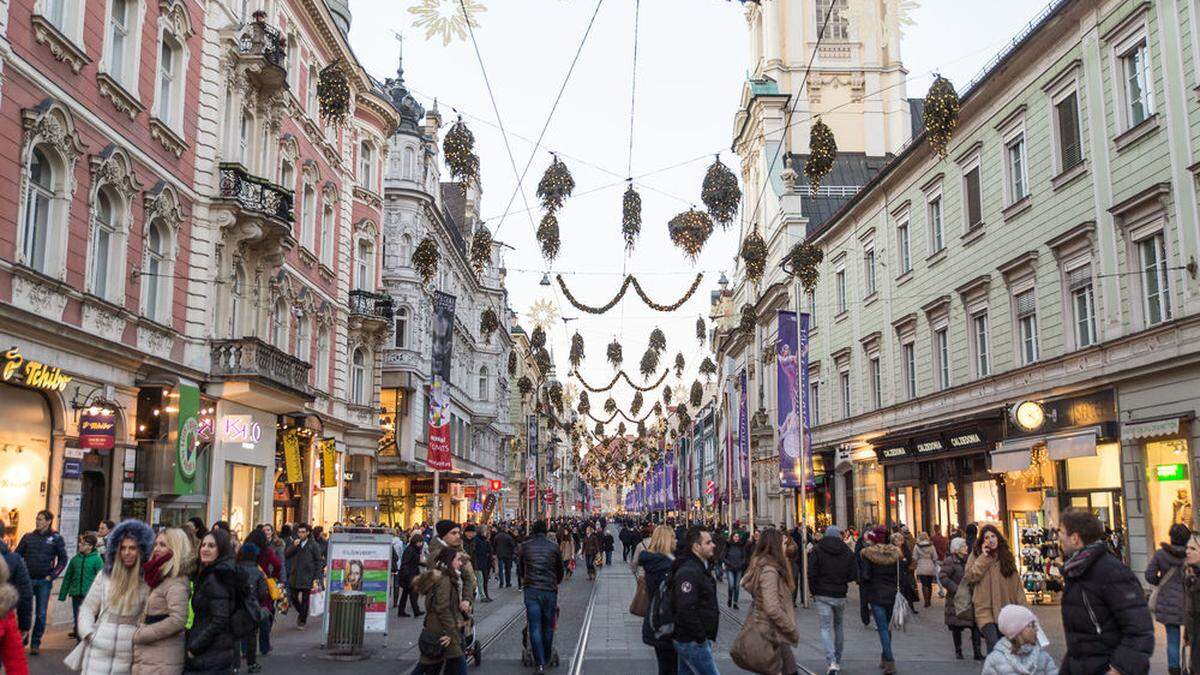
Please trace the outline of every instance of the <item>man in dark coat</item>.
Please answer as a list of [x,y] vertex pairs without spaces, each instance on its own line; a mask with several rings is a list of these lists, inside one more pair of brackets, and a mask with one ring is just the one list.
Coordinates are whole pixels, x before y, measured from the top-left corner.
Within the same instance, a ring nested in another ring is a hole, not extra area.
[[477,526],[472,523],[465,526],[464,535],[466,539],[465,549],[471,558],[476,577],[476,593],[484,603],[492,602],[488,588],[493,553],[492,548],[486,537],[479,534]]
[[[0,554],[8,566],[10,574],[9,583],[17,589],[19,598],[16,608],[18,623],[18,630],[22,633],[28,632],[32,626],[33,600],[33,592],[32,581],[22,558],[14,552],[12,552],[4,541],[0,538]],[[0,522],[0,533],[4,526]]]
[[495,535],[492,544],[499,563],[499,588],[512,587],[511,571],[516,552],[516,541],[506,528],[501,527]]
[[717,673],[713,655],[713,645],[717,637],[719,618],[719,608],[715,580],[710,570],[710,562],[715,554],[715,544],[710,533],[700,525],[688,529],[684,537],[685,554],[676,560],[671,572],[675,619],[673,641],[682,673],[685,663],[692,672]]
[[289,546],[285,553],[287,572],[287,581],[291,604],[297,609],[298,627],[305,628],[308,617],[309,598],[314,582],[319,578],[324,565],[324,557],[321,547],[314,539],[309,525],[301,523],[296,526],[297,537]]
[[822,641],[829,671],[838,671],[843,651],[843,635],[845,600],[850,582],[857,580],[857,566],[854,554],[841,538],[841,530],[831,524],[808,556],[808,582],[819,617]]
[[31,579],[35,605],[35,613],[30,641],[30,655],[38,654],[42,636],[46,626],[46,619],[52,586],[55,578],[61,574],[68,562],[68,558],[63,537],[51,527],[54,515],[46,509],[37,513],[35,520],[35,530],[24,535],[18,544],[16,553],[22,557]]
[[537,673],[545,673],[545,666],[552,652],[554,618],[557,606],[557,591],[564,575],[564,563],[560,548],[546,538],[547,529],[545,521],[539,520],[533,524],[532,536],[521,545],[517,564],[519,582],[524,588],[523,596],[530,636],[530,645]]
[[1061,516],[1061,542],[1066,561],[1063,570],[1065,586],[1061,607],[1067,650],[1060,672],[1070,675],[1087,675],[1116,672],[1122,675],[1141,675],[1149,672],[1154,645],[1154,629],[1145,594],[1139,581],[1130,569],[1108,551],[1101,522],[1087,510],[1069,509]]

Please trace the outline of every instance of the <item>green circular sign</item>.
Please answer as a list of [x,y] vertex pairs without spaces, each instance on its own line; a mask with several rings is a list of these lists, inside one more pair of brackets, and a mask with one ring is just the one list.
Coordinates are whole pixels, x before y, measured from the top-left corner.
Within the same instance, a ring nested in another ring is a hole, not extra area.
[[196,417],[192,417],[182,422],[178,438],[177,453],[180,473],[184,479],[190,481],[194,478],[197,466],[197,443],[198,421]]

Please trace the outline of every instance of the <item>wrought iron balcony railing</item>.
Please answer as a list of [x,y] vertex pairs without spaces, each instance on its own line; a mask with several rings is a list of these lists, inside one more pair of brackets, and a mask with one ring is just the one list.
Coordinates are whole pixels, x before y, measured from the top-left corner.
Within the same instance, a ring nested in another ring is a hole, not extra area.
[[291,191],[274,184],[267,180],[250,174],[240,163],[222,163],[219,167],[219,198],[233,200],[244,210],[258,213],[288,223],[293,222],[293,196]]
[[238,47],[240,54],[261,56],[269,63],[286,71],[286,55],[285,42],[278,29],[263,22],[252,21],[243,28],[238,39]]
[[363,290],[350,290],[349,295],[349,305],[351,314],[362,315],[391,321],[394,316],[394,305],[393,300],[390,296]]
[[268,383],[308,395],[308,374],[311,367],[309,363],[290,355],[256,337],[246,337],[238,339],[214,340],[211,344],[212,376],[223,379],[244,378],[258,378]]

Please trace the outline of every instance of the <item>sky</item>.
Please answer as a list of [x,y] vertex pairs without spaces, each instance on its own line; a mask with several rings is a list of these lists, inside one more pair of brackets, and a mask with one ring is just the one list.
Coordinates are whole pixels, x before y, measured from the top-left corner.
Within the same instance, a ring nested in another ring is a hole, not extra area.
[[[734,121],[749,64],[748,29],[740,3],[722,0],[464,0],[487,9],[476,13],[479,60],[469,39],[428,37],[409,8],[432,4],[450,12],[460,0],[352,0],[351,45],[367,70],[380,79],[394,75],[403,34],[404,74],[411,91],[428,108],[436,96],[446,129],[459,111],[474,134],[482,166],[482,216],[497,239],[514,248],[505,251],[510,303],[528,331],[532,326],[525,313],[539,298],[551,301],[566,319],[548,332],[560,380],[569,383],[567,356],[570,333],[581,332],[587,357],[580,371],[592,386],[607,383],[615,373],[603,354],[614,337],[624,344],[624,368],[639,382],[638,365],[652,328],[660,327],[668,337],[663,368],[681,351],[688,365],[681,381],[670,375],[667,383],[689,386],[706,351],[695,338],[695,318],[707,314],[722,269],[732,275],[738,245],[736,224],[727,231],[717,229],[694,265],[669,240],[666,223],[673,215],[698,204],[704,172],[716,153],[738,173],[736,156],[730,150]],[[960,91],[1050,0],[1010,0],[1000,3],[977,0],[904,0],[914,24],[906,28],[901,55],[909,74],[907,97],[923,97],[935,71],[949,77]],[[562,250],[552,265],[544,262],[534,235],[542,214],[534,190],[554,151],[568,166],[576,182],[575,193],[558,214]],[[556,286],[539,285],[545,271],[560,273],[577,299],[591,305],[605,304],[618,291],[625,271],[637,275],[650,297],[660,304],[674,304],[701,271],[705,276],[696,294],[676,313],[659,313],[644,305],[631,290],[620,304],[604,315],[587,314],[572,307]],[[622,195],[631,174],[643,199],[643,231],[632,254],[626,257],[620,231]],[[610,394],[626,409],[633,390],[619,383]],[[637,13],[636,99],[632,99],[635,8]],[[593,414],[599,414],[606,394],[591,394]],[[580,55],[564,90],[563,83],[577,51]],[[499,123],[483,75],[484,70],[494,94]],[[647,393],[644,412],[661,394]],[[547,128],[547,120],[560,89],[562,95]],[[528,163],[522,191],[513,190]],[[545,127],[545,138],[535,153],[534,142]],[[507,151],[500,124],[506,130],[513,161]]]

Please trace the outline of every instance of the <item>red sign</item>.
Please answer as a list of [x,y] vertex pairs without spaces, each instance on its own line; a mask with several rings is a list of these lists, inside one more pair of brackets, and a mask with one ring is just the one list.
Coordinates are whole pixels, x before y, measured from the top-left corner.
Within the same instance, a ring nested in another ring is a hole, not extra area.
[[452,470],[451,439],[449,404],[448,395],[440,378],[435,375],[430,389],[427,464],[431,469],[439,471]]
[[490,491],[497,492],[501,490],[503,485],[502,481],[498,480],[490,480]]
[[528,498],[532,499],[536,497],[536,483],[535,479],[528,479]]
[[553,488],[547,488],[545,492],[545,502],[548,504],[553,504],[555,501],[555,494]]
[[715,482],[710,480],[706,482],[705,494],[711,495],[715,494],[716,489]]
[[108,450],[113,448],[115,443],[115,435],[116,415],[110,410],[101,410],[93,408],[86,411],[80,416],[79,427],[79,439],[81,447],[87,449],[99,449]]

